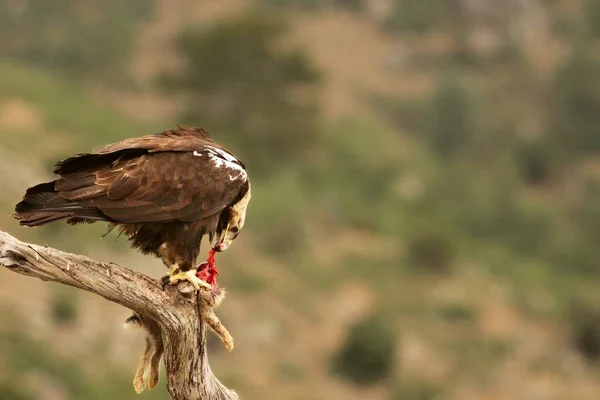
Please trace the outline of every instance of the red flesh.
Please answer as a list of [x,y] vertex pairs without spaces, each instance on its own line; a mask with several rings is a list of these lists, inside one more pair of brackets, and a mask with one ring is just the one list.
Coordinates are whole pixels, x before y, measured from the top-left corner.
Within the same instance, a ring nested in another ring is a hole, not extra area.
[[216,281],[216,278],[219,273],[215,266],[215,255],[216,251],[214,249],[210,249],[207,259],[197,267],[197,272],[196,276],[204,281],[208,283],[218,289],[218,285]]

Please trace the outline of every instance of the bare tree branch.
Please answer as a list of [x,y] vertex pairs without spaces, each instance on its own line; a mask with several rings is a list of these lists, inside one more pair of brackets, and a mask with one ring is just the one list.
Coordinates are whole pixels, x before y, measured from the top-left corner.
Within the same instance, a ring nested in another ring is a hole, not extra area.
[[52,248],[25,243],[0,230],[0,264],[10,270],[26,276],[57,282],[91,292],[133,310],[148,334],[147,345],[139,366],[134,383],[136,391],[144,390],[145,384],[139,380],[146,369],[150,369],[149,387],[154,387],[158,378],[158,364],[164,351],[168,390],[173,400],[239,400],[238,394],[223,385],[212,372],[208,361],[206,335],[206,326],[211,327],[221,338],[228,350],[233,349],[233,340],[212,310],[223,300],[224,294],[220,289],[210,292],[205,290],[197,291],[191,290],[191,285],[182,282],[178,287],[168,287],[163,291],[159,282],[139,273],[113,263],[102,263],[83,256],[68,253]]

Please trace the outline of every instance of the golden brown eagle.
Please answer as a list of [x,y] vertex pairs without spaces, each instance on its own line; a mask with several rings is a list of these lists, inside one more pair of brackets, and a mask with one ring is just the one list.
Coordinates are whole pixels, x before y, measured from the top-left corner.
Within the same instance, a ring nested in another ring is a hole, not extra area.
[[[53,172],[61,176],[52,182],[42,183],[28,189],[22,201],[16,205],[14,217],[24,226],[37,226],[63,219],[70,224],[108,221],[111,229],[116,227],[129,238],[133,246],[145,254],[152,254],[161,258],[171,273],[163,278],[163,284],[189,280],[196,288],[209,285],[196,275],[195,262],[199,252],[202,237],[207,234],[212,244],[208,265],[213,269],[214,251],[225,251],[244,226],[246,211],[251,195],[251,187],[244,164],[222,146],[213,141],[204,129],[177,125],[177,128],[104,146],[89,153],[79,154],[57,163]],[[214,278],[217,271],[198,273],[201,278]]]

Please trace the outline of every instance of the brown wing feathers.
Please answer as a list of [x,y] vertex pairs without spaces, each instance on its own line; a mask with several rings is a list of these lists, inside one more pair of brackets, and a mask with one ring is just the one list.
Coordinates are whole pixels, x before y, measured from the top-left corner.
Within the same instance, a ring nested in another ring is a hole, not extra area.
[[129,194],[133,192],[141,183],[141,179],[137,176],[132,176],[126,173],[124,173],[116,177],[112,182],[106,191],[106,195],[109,200],[116,200],[121,199],[125,197]]
[[125,150],[141,149],[151,153],[163,151],[192,151],[197,149],[199,145],[211,144],[212,146],[221,147],[213,141],[205,130],[201,128],[189,127],[180,124],[177,129],[170,129],[160,133],[136,138],[127,139],[120,142],[103,146],[94,150],[93,154],[106,154],[113,153]]
[[143,154],[164,151],[194,151],[200,146],[208,144],[217,147],[221,147],[211,139],[207,132],[201,128],[189,127],[182,125],[177,125],[179,128],[167,130],[163,132],[145,136],[127,139],[116,143],[110,144],[97,148],[91,153],[81,153],[57,163],[54,170],[56,174],[66,174],[86,170],[93,171],[105,166],[108,163],[113,162],[124,157],[132,157],[139,156]]
[[232,182],[227,173],[193,155],[193,151],[201,148],[207,144],[219,148],[202,129],[179,127],[175,129],[106,146],[93,152],[69,158],[56,165],[55,172],[62,177],[58,180],[38,185],[27,190],[23,200],[17,205],[15,217],[24,225],[34,226],[65,218],[71,223],[88,222],[99,220],[121,223],[180,221],[191,221],[211,216],[220,211],[237,196],[243,182]]

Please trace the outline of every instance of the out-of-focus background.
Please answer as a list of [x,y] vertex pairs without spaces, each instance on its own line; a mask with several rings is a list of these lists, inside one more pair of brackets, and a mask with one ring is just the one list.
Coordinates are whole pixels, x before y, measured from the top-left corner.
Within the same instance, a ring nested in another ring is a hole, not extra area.
[[[245,399],[335,400],[532,399],[598,399],[600,388],[600,250],[600,1],[590,0],[153,0],[54,1],[10,0],[0,3],[0,227],[21,239],[126,265],[160,278],[166,271],[159,261],[128,249],[127,241],[112,234],[101,240],[106,224],[70,227],[61,222],[37,229],[19,228],[9,215],[27,187],[50,178],[54,161],[124,138],[162,131],[179,123],[200,125],[246,162],[254,183],[246,228],[229,251],[219,256],[220,283],[230,291],[218,314],[234,336],[237,348],[229,355],[212,335],[210,358],[216,374]],[[167,399],[163,376],[158,389],[136,397],[131,382],[143,344],[141,333],[121,329],[129,311],[90,294],[0,271],[0,399],[9,400]]]

